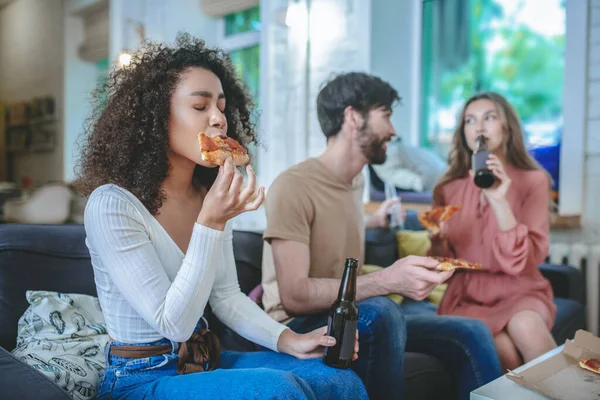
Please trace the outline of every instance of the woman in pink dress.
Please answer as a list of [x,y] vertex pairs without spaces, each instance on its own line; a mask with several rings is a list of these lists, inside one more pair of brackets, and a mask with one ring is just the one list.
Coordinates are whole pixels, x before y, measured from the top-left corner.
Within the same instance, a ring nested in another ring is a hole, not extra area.
[[[431,255],[461,258],[483,264],[483,271],[457,271],[449,281],[447,290],[438,309],[438,314],[463,316],[482,319],[491,329],[504,368],[513,369],[557,346],[550,332],[555,319],[556,309],[550,284],[541,274],[538,268],[549,252],[549,210],[550,178],[527,152],[519,118],[512,106],[500,95],[493,93],[481,93],[468,100],[462,110],[449,158],[449,169],[434,189],[434,205],[462,205],[462,209],[442,226],[439,234],[431,235]],[[482,134],[491,153],[486,164],[496,177],[495,184],[486,190],[475,185],[471,165],[471,156],[476,147],[477,139]]]

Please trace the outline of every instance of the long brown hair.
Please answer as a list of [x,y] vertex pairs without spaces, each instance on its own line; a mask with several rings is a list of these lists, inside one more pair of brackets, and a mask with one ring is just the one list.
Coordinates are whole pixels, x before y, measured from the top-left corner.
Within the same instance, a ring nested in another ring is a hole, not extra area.
[[[440,179],[433,190],[434,202],[439,205],[442,186],[453,180],[466,177],[471,166],[471,158],[472,152],[467,144],[464,131],[465,121],[465,111],[471,103],[481,99],[487,99],[494,103],[504,123],[504,133],[503,148],[506,161],[517,168],[525,170],[543,170],[538,162],[527,152],[520,120],[518,114],[509,102],[502,96],[493,92],[481,92],[467,100],[460,113],[457,125],[453,135],[452,145],[448,158],[449,169]],[[548,174],[550,186],[551,186],[551,178]]]

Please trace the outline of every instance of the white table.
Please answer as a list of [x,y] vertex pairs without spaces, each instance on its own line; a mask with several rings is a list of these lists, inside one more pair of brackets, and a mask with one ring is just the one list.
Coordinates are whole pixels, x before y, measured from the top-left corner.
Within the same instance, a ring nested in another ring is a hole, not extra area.
[[[477,389],[470,394],[470,400],[501,400],[508,399],[531,400],[547,400],[551,399],[536,392],[507,379],[505,375]],[[563,350],[564,344],[554,349],[514,370],[517,373],[559,353]]]

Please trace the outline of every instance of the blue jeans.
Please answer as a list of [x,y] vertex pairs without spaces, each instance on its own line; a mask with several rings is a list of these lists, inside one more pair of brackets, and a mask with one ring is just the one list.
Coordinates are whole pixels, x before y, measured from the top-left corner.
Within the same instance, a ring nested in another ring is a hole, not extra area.
[[[357,303],[359,311],[358,323],[359,341],[359,359],[352,363],[352,367],[363,381],[371,399],[397,399],[403,396],[403,378],[406,329],[403,313],[398,305],[386,297],[374,297]],[[287,325],[293,330],[300,333],[305,333],[326,325],[328,314],[320,314],[303,317],[297,317]]]
[[[358,302],[359,312],[359,359],[353,367],[363,380],[372,399],[401,398],[403,393],[403,374],[404,351],[417,352],[430,355],[439,359],[457,384],[459,399],[470,399],[470,392],[502,375],[500,364],[492,334],[484,323],[478,320],[460,317],[438,316],[433,305],[425,302],[414,302],[405,300],[401,307],[387,298],[377,297]],[[327,315],[294,318],[288,326],[299,332],[307,332],[327,323]],[[361,317],[371,320],[374,325],[383,324],[378,318],[386,319],[385,324],[395,326],[394,334],[396,339],[383,332],[377,332],[378,336],[369,337],[370,331],[361,330]],[[398,348],[393,348],[389,343],[397,340]],[[373,386],[373,375],[378,375],[379,378]],[[373,302],[381,307],[374,307]],[[369,341],[364,348],[364,341]],[[372,304],[365,308],[364,304]]]
[[98,387],[98,396],[99,400],[110,399],[179,399],[183,400],[196,399],[367,399],[367,393],[361,381],[352,370],[340,370],[324,365],[321,359],[300,360],[288,355],[270,351],[248,352],[222,351],[220,368],[210,371],[180,375],[176,371],[179,344],[165,339],[156,342],[139,345],[172,344],[172,353],[137,359],[132,359],[110,355],[109,350],[110,346],[124,345],[117,342],[110,342],[106,350],[107,366],[105,373],[100,379]]

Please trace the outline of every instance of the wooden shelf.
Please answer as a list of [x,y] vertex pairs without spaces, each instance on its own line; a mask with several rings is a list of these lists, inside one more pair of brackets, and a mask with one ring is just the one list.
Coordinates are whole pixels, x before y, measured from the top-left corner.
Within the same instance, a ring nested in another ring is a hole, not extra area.
[[580,228],[581,224],[580,216],[560,216],[555,213],[551,213],[551,228],[558,228],[567,229]]

